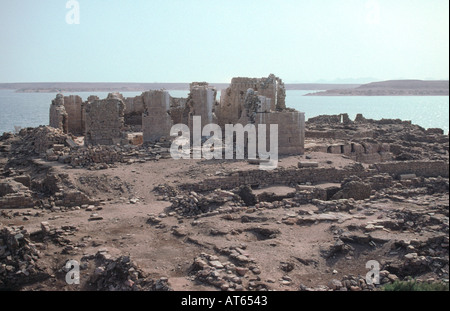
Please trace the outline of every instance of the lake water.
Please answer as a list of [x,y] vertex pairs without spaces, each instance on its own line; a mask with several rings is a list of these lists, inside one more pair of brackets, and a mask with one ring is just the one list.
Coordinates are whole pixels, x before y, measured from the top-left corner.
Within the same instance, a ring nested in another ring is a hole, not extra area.
[[[367,118],[374,119],[396,119],[409,120],[425,128],[442,128],[447,134],[449,130],[449,96],[334,96],[302,96],[312,91],[286,91],[286,106],[305,112],[306,119],[325,114],[331,114],[348,113],[351,119],[355,118],[356,114],[361,113]],[[55,97],[57,93],[17,93],[12,90],[0,90],[0,134],[6,131],[14,131],[15,127],[35,127],[41,125],[47,125],[49,121],[49,109],[51,102]],[[106,98],[108,92],[78,92],[73,94],[80,95],[84,101],[90,95],[96,95],[100,98]],[[188,91],[168,91],[174,97],[187,97]],[[123,92],[124,97],[135,97],[143,92]],[[217,98],[221,98],[219,92]]]

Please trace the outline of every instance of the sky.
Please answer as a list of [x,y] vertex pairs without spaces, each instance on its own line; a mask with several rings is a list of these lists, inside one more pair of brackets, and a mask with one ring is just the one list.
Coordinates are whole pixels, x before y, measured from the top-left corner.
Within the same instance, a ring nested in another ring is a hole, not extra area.
[[449,0],[443,0],[188,0],[0,0],[0,83],[25,82],[181,82],[204,81],[219,83],[229,83],[232,77],[263,77],[273,73],[288,83],[309,82],[356,82],[363,77],[367,80],[414,79],[449,79]]

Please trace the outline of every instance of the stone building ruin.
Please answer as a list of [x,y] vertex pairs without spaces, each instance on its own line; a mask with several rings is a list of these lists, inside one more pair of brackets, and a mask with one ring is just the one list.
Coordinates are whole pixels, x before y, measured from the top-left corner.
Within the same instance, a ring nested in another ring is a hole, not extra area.
[[[125,98],[119,93],[110,93],[106,99],[101,100],[95,96],[90,96],[84,103],[80,97],[75,95],[65,96],[58,94],[50,106],[50,126],[61,130],[65,133],[77,136],[84,136],[84,145],[110,145],[134,143],[153,143],[170,138],[170,128],[176,124],[185,124],[193,131],[193,116],[201,116],[202,126],[212,123],[220,125],[223,129],[226,124],[240,124],[244,126],[248,124],[278,124],[279,140],[279,155],[304,154],[305,121],[304,113],[287,108],[285,104],[286,90],[281,79],[272,74],[265,78],[233,78],[229,87],[221,92],[221,98],[217,99],[218,90],[206,82],[194,82],[190,84],[190,92],[187,98],[173,98],[166,90],[152,90],[144,92],[138,96]],[[130,133],[142,137],[132,142],[128,139]]]
[[103,100],[96,100],[92,102],[88,102],[84,108],[85,116],[85,126],[84,130],[85,134],[85,145],[110,145],[120,143],[123,137],[124,123],[124,109],[125,107],[122,100],[118,97],[112,96],[108,96],[108,98]]

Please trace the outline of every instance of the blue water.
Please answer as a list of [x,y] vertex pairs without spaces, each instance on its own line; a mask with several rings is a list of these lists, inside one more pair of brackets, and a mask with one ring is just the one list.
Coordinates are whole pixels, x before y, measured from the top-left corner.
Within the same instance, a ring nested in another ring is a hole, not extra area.
[[[441,128],[447,133],[449,129],[449,96],[366,96],[302,96],[312,91],[287,91],[286,103],[288,107],[294,108],[305,113],[306,119],[325,114],[331,114],[348,113],[353,120],[357,113],[362,113],[366,118],[377,119],[386,118],[408,120],[425,128]],[[57,93],[17,93],[12,90],[0,90],[0,134],[6,131],[14,131],[15,127],[35,127],[41,125],[47,125],[49,121],[49,109],[51,102],[55,97]],[[81,96],[85,101],[89,95],[96,95],[102,98],[106,98],[108,92],[78,92],[73,94]],[[187,97],[188,91],[169,91],[172,97]],[[143,92],[123,92],[124,97],[135,97]]]
[[308,91],[287,91],[286,106],[305,112],[306,119],[316,116],[326,114],[333,114],[348,113],[352,121],[358,113],[362,113],[364,117],[377,120],[384,118],[387,119],[393,119],[410,120],[414,124],[420,125],[425,128],[442,128],[446,134],[449,130],[449,96],[302,96],[310,92]]

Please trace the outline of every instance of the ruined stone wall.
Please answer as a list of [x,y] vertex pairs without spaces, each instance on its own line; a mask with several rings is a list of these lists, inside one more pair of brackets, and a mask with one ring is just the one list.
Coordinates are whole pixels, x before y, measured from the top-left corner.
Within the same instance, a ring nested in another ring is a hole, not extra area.
[[[125,98],[124,102],[125,106],[125,124],[140,127],[142,127],[143,115],[147,108],[144,99],[146,92],[145,92],[140,95],[135,97],[131,97]],[[172,120],[172,123],[175,124],[181,123],[187,125],[189,121],[188,114],[186,111],[187,98],[174,98],[169,95],[169,108],[168,112]],[[152,107],[153,111],[156,112],[154,107]]]
[[206,83],[199,83],[198,82],[190,84],[190,92],[188,100],[187,105],[189,109],[189,123],[188,125],[192,132],[193,126],[192,121],[194,116],[200,116],[202,123],[201,127],[203,128],[205,124],[215,123],[216,125],[217,120],[214,114],[214,109],[216,101],[217,92],[215,88],[210,86]]
[[145,107],[144,100],[142,95],[138,95],[140,96],[124,98],[126,99],[124,100],[125,108],[124,121],[126,125],[142,126],[142,115],[145,111]]
[[52,101],[52,103],[50,107],[49,116],[49,125],[54,128],[59,129],[66,133],[68,132],[68,114],[64,106],[64,96],[61,94],[57,94],[56,98]]
[[182,189],[194,191],[210,191],[221,188],[223,190],[236,188],[242,185],[260,186],[262,187],[274,185],[286,185],[310,182],[311,183],[340,183],[346,178],[351,176],[366,177],[371,175],[371,172],[361,169],[343,168],[345,169],[329,168],[305,168],[301,169],[290,169],[271,171],[257,170],[236,172],[229,176],[208,179],[200,183],[194,184],[185,184],[181,186]]
[[264,96],[258,95],[258,100],[259,98],[260,105],[257,111],[257,112],[262,113],[266,113],[270,112],[271,108],[271,99]]
[[268,78],[233,78],[231,82],[230,87],[222,91],[221,95],[220,104],[216,112],[217,116],[220,121],[219,125],[223,126],[225,124],[236,124],[241,117],[244,107],[247,90],[251,88],[261,96],[267,97],[270,101],[270,109],[274,111],[277,110],[282,110],[286,108],[285,103],[285,98],[286,96],[284,84],[281,79],[271,74]]
[[171,97],[170,100],[171,100],[170,105],[170,113],[169,113],[172,120],[173,124],[186,124],[186,126],[189,122],[189,112],[187,108],[187,103],[188,99],[186,98],[175,98]]
[[342,123],[344,124],[351,123],[351,121],[347,113],[343,113],[345,114],[333,115],[322,115],[308,119],[307,123],[317,123],[336,124]]
[[280,78],[276,78],[277,95],[276,106],[276,110],[279,111],[286,109],[286,104],[285,100],[286,96],[286,91],[285,86],[281,79]]
[[274,112],[270,113],[260,113],[256,114],[255,125],[262,124],[267,124],[267,141],[266,145],[269,150],[269,134],[270,124],[278,124],[278,141],[279,155],[289,155],[291,154],[300,155],[304,153],[305,134],[305,120],[304,113],[300,112]]
[[34,206],[34,201],[32,197],[32,193],[29,188],[22,184],[12,179],[7,178],[0,181],[0,208],[26,208]]
[[168,112],[170,111],[170,94],[166,91],[158,90],[156,91],[149,91],[142,94],[146,110],[142,116],[142,120],[143,138],[144,142],[153,142],[158,141],[162,137],[170,136],[170,130],[173,124],[171,117]]
[[89,166],[93,164],[113,164],[117,162],[122,162],[124,158],[123,151],[119,148],[115,146],[97,146],[93,147],[83,148],[72,150],[69,156],[67,157],[66,162],[71,164],[74,167],[84,167]]
[[85,127],[82,110],[84,105],[81,97],[76,95],[64,96],[64,106],[66,111],[68,115],[68,133],[79,136],[83,135],[85,130],[84,127]]
[[317,149],[315,150],[334,154],[342,154],[347,156],[359,162],[371,164],[379,162],[391,161],[393,159],[393,155],[390,151],[390,145],[386,143],[354,142],[348,143],[341,143],[329,145],[324,147],[323,150]]
[[347,167],[343,169],[335,168],[313,168],[291,169],[268,171],[261,170],[243,171],[235,172],[229,176],[207,179],[200,183],[194,184],[184,184],[179,187],[185,190],[198,191],[211,191],[220,188],[224,190],[236,188],[242,185],[259,186],[263,187],[274,185],[288,185],[309,182],[313,184],[326,183],[341,183],[343,180],[352,176],[357,176],[361,178],[369,178],[369,181],[374,184],[374,189],[383,188],[392,184],[392,179],[385,175],[380,175],[380,173],[387,173],[391,175],[414,173],[418,176],[429,177],[441,176],[448,178],[449,174],[449,163],[441,161],[408,161],[404,162],[380,163],[374,164],[374,169],[364,170],[362,166]]
[[122,133],[124,126],[124,111],[125,107],[123,101],[117,98],[108,98],[110,99],[99,100],[95,100],[92,102],[87,102],[85,108],[85,118],[86,122],[85,143],[87,145],[110,145],[120,143],[123,135]]
[[317,139],[336,139],[336,133],[337,132],[328,130],[324,131],[314,131],[308,130],[305,132],[305,136],[306,138]]
[[439,176],[447,178],[449,177],[449,163],[444,161],[423,161],[412,161],[394,162],[378,163],[373,166],[381,173],[387,173],[395,177],[399,177],[399,175],[408,174],[415,174],[416,176],[429,177],[437,177]]
[[374,139],[375,135],[374,131],[363,131],[347,132],[341,129],[326,129],[322,130],[318,129],[312,130],[306,130],[305,135],[306,138],[315,139],[336,139],[349,140],[356,139],[354,140],[361,139]]

